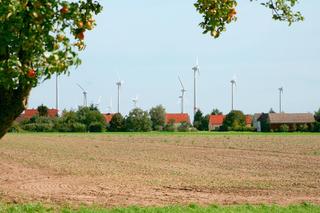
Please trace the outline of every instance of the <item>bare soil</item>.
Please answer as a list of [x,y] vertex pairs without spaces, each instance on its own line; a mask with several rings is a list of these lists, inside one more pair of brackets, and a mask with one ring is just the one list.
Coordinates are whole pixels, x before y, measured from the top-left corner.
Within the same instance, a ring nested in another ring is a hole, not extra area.
[[183,204],[196,203],[204,205],[209,204],[239,204],[248,203],[252,204],[273,203],[284,205],[305,202],[320,204],[320,135],[246,135],[184,134],[178,135],[140,134],[8,134],[0,143],[0,201],[5,202],[42,202],[52,204],[95,204],[103,206],[126,206],[130,205],[151,206],[160,206],[172,204]]

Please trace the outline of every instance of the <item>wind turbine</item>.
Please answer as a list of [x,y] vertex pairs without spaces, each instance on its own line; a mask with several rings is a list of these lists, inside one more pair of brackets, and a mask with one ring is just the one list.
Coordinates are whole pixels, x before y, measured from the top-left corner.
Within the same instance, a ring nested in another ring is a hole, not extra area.
[[99,96],[98,100],[96,104],[97,109],[98,108],[101,102],[102,96]]
[[119,79],[118,83],[117,81],[116,83],[118,91],[118,95],[117,104],[118,104],[117,107],[117,113],[120,113],[120,94],[121,86],[122,86],[124,82]]
[[83,105],[85,107],[87,107],[87,91],[79,84],[77,84],[79,88],[83,91],[83,98],[84,96]]
[[284,89],[285,88],[281,87],[277,90],[279,90],[279,113],[282,113],[282,96]]
[[112,99],[111,97],[109,105],[107,107],[109,113],[111,114],[112,112],[112,108],[113,102],[112,104]]
[[200,75],[200,70],[198,60],[198,59],[197,57],[196,64],[192,69],[194,72],[194,110],[193,108],[194,112],[194,116],[196,114],[197,108],[197,74]]
[[134,108],[137,108],[137,104],[139,100],[139,98],[137,94],[136,97],[132,98],[132,100],[134,104]]
[[184,112],[184,95],[187,90],[185,90],[184,86],[180,77],[178,75],[178,78],[182,88],[181,91],[181,96],[178,97],[181,99],[181,114],[185,113]]
[[237,84],[235,75],[231,81],[231,109],[233,112],[234,108],[234,88]]

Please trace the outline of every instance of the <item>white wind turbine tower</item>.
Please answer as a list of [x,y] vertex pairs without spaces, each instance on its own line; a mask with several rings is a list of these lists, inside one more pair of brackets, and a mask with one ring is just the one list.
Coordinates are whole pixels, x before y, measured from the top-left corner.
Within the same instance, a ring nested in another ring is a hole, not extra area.
[[194,71],[194,110],[193,108],[194,112],[194,116],[197,110],[197,74],[200,75],[200,70],[198,62],[198,57],[196,61],[196,66],[191,69]]
[[184,86],[180,77],[178,75],[178,78],[182,88],[181,89],[181,96],[178,97],[181,99],[181,114],[185,113],[184,112],[184,95],[187,90],[185,90]]
[[77,84],[79,88],[83,91],[83,99],[84,97],[83,102],[83,106],[86,107],[87,107],[87,91],[79,84]]
[[282,113],[282,96],[284,89],[285,88],[281,87],[277,90],[279,90],[279,113]]
[[112,99],[111,97],[109,105],[107,107],[109,113],[111,114],[112,112],[112,106],[113,108],[112,104],[113,106]]
[[234,88],[237,84],[236,78],[235,75],[231,81],[231,109],[233,112],[234,108]]
[[99,96],[97,103],[96,102],[96,107],[99,108],[101,102],[102,96]]
[[133,98],[132,99],[134,107],[135,108],[139,107],[138,106],[139,96],[137,95]]
[[118,91],[117,108],[117,113],[120,113],[120,91],[122,86],[124,82],[119,79],[118,83],[117,81],[116,83]]

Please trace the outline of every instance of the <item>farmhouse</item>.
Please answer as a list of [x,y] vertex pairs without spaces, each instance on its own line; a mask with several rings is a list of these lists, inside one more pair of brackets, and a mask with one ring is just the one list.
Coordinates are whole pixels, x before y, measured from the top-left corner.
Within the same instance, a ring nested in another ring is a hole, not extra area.
[[313,114],[311,113],[270,113],[266,114],[261,114],[260,119],[259,117],[258,122],[260,122],[262,132],[263,131],[269,131],[267,130],[277,131],[282,125],[286,125],[289,127],[289,131],[295,131],[299,126],[304,125],[310,126],[311,124],[315,123],[315,119]]
[[217,130],[222,126],[225,116],[223,115],[210,115],[209,120],[209,131]]
[[250,115],[246,115],[246,127],[252,127],[253,117]]
[[[209,120],[209,131],[218,130],[219,130],[219,129],[223,124],[223,120],[224,122],[225,115],[210,115]],[[252,116],[250,115],[246,115],[246,127],[251,127],[252,125]]]
[[111,121],[114,114],[108,113],[107,114],[103,114],[104,117],[107,124],[109,124]]
[[186,123],[190,123],[190,118],[188,114],[186,113],[167,113],[165,116],[165,122],[166,124],[170,123],[177,124]]
[[[38,110],[36,109],[27,109],[15,120],[19,121],[26,120],[31,118],[39,114]],[[56,109],[48,109],[48,117],[54,118],[55,117],[58,115],[58,110]]]

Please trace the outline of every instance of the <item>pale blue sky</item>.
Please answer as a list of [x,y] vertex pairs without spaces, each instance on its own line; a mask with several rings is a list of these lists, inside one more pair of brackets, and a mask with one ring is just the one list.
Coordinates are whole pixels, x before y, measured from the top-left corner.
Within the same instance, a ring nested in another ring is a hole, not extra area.
[[[71,76],[64,76],[60,81],[60,109],[68,109],[75,108],[83,103],[82,93],[76,85],[77,82],[88,90],[88,103],[96,103],[101,95],[100,111],[106,112],[111,98],[113,98],[113,109],[116,110],[116,91],[117,72],[125,83],[122,90],[121,112],[127,114],[133,107],[132,99],[137,93],[140,98],[138,105],[143,109],[147,109],[158,104],[163,104],[169,112],[181,112],[179,103],[180,87],[177,76],[180,75],[187,89],[185,109],[192,115],[193,99],[193,73],[191,69],[198,55],[201,71],[198,89],[198,104],[202,111],[209,113],[213,107],[218,108],[225,113],[229,112],[231,107],[230,92],[230,80],[236,74],[238,83],[235,101],[236,108],[242,110],[246,113],[265,112],[272,107],[278,111],[278,88],[284,85],[283,108],[285,112],[312,112],[320,107],[319,89],[320,71],[320,27],[317,8],[320,8],[320,1],[301,1],[299,8],[307,19],[303,22],[295,24],[289,28],[286,23],[275,22],[271,18],[270,11],[261,6],[256,2],[241,0],[238,7],[238,21],[230,25],[222,37],[216,40],[208,35],[203,35],[198,25],[202,18],[195,10],[192,0],[163,0],[159,1],[141,0],[106,0],[101,2],[104,7],[104,11],[97,19],[98,25],[94,31],[86,34],[87,50],[80,55],[84,62],[77,70],[71,70]],[[34,108],[43,103],[50,107],[55,107],[55,79],[43,83],[32,91],[29,105]]]

